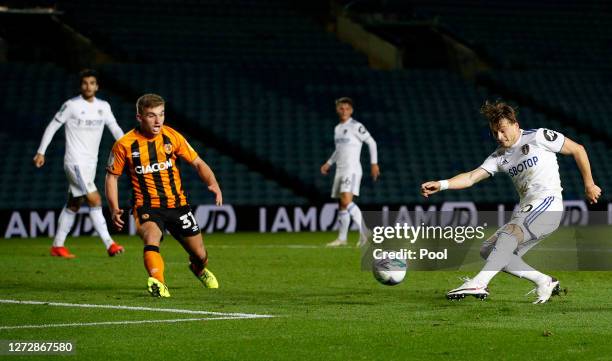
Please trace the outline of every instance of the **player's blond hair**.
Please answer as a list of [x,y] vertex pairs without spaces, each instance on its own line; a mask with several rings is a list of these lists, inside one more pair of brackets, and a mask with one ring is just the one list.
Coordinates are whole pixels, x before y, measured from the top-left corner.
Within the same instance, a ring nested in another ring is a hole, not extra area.
[[518,110],[512,106],[500,100],[496,100],[495,102],[486,101],[480,110],[481,114],[488,120],[490,126],[494,128],[499,125],[499,124],[502,119],[507,119],[511,125],[518,122],[517,118]]
[[353,107],[353,101],[351,98],[347,97],[342,97],[335,100],[335,105],[337,106],[340,104],[347,104]]
[[143,115],[145,108],[153,108],[165,104],[165,100],[159,95],[151,93],[145,94],[138,98],[136,105],[136,109],[138,114]]

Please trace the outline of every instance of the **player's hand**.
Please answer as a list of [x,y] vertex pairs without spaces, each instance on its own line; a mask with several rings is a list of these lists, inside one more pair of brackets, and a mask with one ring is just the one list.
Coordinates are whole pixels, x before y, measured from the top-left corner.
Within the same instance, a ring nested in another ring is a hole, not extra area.
[[380,169],[378,165],[379,164],[371,164],[371,175],[374,181],[376,181],[380,175]]
[[124,221],[121,218],[124,212],[125,211],[121,209],[111,210],[111,217],[113,224],[117,230],[121,231],[124,225]]
[[326,175],[328,174],[331,166],[327,162],[323,164],[320,169],[321,174]]
[[589,204],[594,204],[598,202],[598,199],[601,195],[601,188],[594,184],[590,184],[592,185],[585,186],[585,196]]
[[428,181],[430,182],[423,183],[421,186],[421,193],[424,197],[428,198],[430,194],[431,195],[440,191],[440,182],[436,181]]
[[221,206],[223,204],[223,200],[222,193],[218,184],[219,183],[215,183],[215,184],[208,186],[209,191],[213,192],[215,195],[215,203],[217,206]]
[[42,154],[38,153],[34,156],[33,161],[34,165],[38,168],[42,167],[44,165],[45,161],[45,156]]

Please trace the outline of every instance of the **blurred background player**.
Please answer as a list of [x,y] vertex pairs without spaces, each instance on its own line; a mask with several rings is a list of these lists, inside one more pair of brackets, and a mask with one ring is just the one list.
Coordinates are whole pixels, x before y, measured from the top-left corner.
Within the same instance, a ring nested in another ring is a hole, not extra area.
[[98,90],[97,72],[87,69],[79,74],[81,94],[65,102],[45,130],[38,150],[33,160],[34,164],[38,169],[45,164],[45,152],[56,132],[64,125],[66,142],[64,161],[64,168],[69,184],[69,192],[67,204],[62,210],[59,217],[57,230],[50,253],[54,256],[69,258],[75,257],[64,245],[66,238],[74,224],[76,213],[86,200],[90,208],[89,212],[94,228],[104,243],[109,256],[114,256],[123,252],[124,248],[113,241],[109,233],[105,219],[102,212],[102,204],[101,197],[94,183],[97,165],[99,147],[105,124],[116,140],[124,135],[111,110],[109,103],[95,97]]
[[364,141],[368,146],[370,155],[371,171],[372,178],[375,182],[380,174],[377,156],[377,144],[365,127],[359,122],[352,118],[353,110],[353,102],[351,98],[343,97],[335,100],[336,112],[339,118],[339,123],[334,130],[335,150],[330,158],[321,166],[320,170],[323,175],[328,175],[331,165],[336,164],[336,169],[331,196],[339,200],[339,210],[338,214],[339,230],[338,238],[326,245],[332,247],[343,246],[347,244],[347,235],[351,218],[361,232],[357,246],[364,245],[367,239],[365,226],[362,228],[362,215],[360,209],[353,201],[353,196],[359,196],[360,185],[362,176],[362,167],[360,161],[361,148]]
[[421,193],[425,197],[445,189],[466,189],[498,172],[508,173],[520,197],[519,210],[514,213],[510,221],[484,242],[480,254],[486,261],[484,268],[472,279],[466,279],[465,283],[447,293],[447,299],[460,299],[470,295],[483,299],[490,295],[487,286],[491,279],[501,270],[521,278],[526,278],[535,284],[538,297],[534,303],[544,303],[560,291],[559,280],[534,269],[523,261],[522,256],[540,241],[558,228],[562,217],[563,209],[562,190],[556,153],[573,156],[583,179],[585,196],[591,204],[596,203],[601,194],[601,190],[594,182],[588,157],[585,148],[560,133],[543,128],[527,130],[520,129],[514,107],[500,101],[493,103],[486,102],[480,112],[487,118],[491,131],[500,146],[484,162],[479,168],[455,176],[449,180],[431,181],[422,184]]
[[166,229],[177,239],[190,256],[190,269],[206,288],[218,288],[218,283],[214,275],[206,267],[208,259],[201,232],[183,191],[179,169],[177,165],[178,156],[193,166],[202,180],[208,185],[208,189],[215,194],[215,202],[218,206],[222,204],[222,193],[212,170],[198,155],[181,134],[164,124],[165,116],[165,100],[157,94],[145,94],[138,99],[136,106],[139,126],[129,132],[114,144],[107,167],[106,184],[106,194],[114,225],[119,229],[123,228],[124,223],[121,217],[124,211],[119,208],[118,197],[118,179],[126,166],[131,177],[134,197],[133,211],[138,234],[144,242],[144,264],[149,275],[148,282],[148,290],[153,297],[171,297],[164,280],[164,262],[159,250],[163,235]]

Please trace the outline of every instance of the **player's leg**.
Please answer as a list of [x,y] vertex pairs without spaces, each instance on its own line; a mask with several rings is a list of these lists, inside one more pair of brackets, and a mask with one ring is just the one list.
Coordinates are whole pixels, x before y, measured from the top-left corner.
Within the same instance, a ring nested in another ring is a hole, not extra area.
[[51,255],[67,258],[75,258],[64,246],[65,241],[74,223],[77,213],[84,201],[84,196],[87,192],[87,187],[82,176],[80,166],[71,164],[64,164],[64,169],[68,184],[69,199],[66,205],[60,214],[58,222],[58,227],[51,250]]
[[352,202],[355,191],[358,195],[359,189],[355,182],[360,181],[361,177],[354,174],[336,174],[332,191],[332,198],[338,198],[338,235],[337,239],[326,245],[332,247],[346,245],[351,218],[360,228],[361,224],[361,212],[358,206]]
[[448,292],[447,299],[462,299],[467,295],[471,295],[484,300],[489,294],[487,286],[490,281],[496,274],[507,266],[514,252],[517,248],[519,243],[523,238],[523,233],[520,227],[516,224],[508,223],[495,233],[495,235],[485,242],[483,246],[488,254],[485,265],[481,271],[472,279],[466,279],[462,285]]
[[532,281],[536,287],[533,291],[537,293],[538,297],[534,303],[538,304],[547,302],[552,296],[559,295],[561,289],[559,281],[555,278],[551,276],[538,271],[526,263],[522,258],[528,251],[553,232],[559,227],[563,213],[563,203],[561,197],[548,197],[543,202],[539,212],[537,207],[534,207],[529,216],[525,217],[525,221],[522,223],[525,233],[530,234],[523,242],[519,244],[517,251],[506,268],[504,270],[518,277],[526,278]]
[[50,255],[65,258],[74,258],[75,256],[65,246],[66,239],[75,221],[76,215],[83,201],[83,197],[73,197],[71,193],[69,193],[68,201],[62,210],[59,217],[57,230],[53,242],[50,252]]
[[108,255],[112,257],[116,255],[124,252],[124,248],[114,242],[109,233],[107,223],[102,211],[102,200],[99,192],[96,190],[86,194],[85,197],[90,208],[90,215],[94,228],[101,238],[107,251]]
[[164,262],[159,249],[163,234],[162,230],[164,227],[163,222],[158,213],[148,209],[136,208],[134,211],[134,216],[136,221],[137,233],[144,243],[143,259],[145,268],[149,276],[147,283],[149,293],[155,297],[171,297],[165,282],[164,273]]
[[185,206],[171,210],[167,214],[165,220],[169,231],[174,238],[176,238],[189,255],[189,268],[194,275],[199,279],[206,288],[218,288],[219,284],[213,273],[207,268],[208,260],[208,255],[203,242],[201,231],[193,214],[189,206]]

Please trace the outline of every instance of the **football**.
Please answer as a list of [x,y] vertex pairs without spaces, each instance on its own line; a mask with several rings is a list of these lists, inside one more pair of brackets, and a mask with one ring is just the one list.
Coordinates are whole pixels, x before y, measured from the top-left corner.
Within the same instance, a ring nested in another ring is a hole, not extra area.
[[399,259],[382,259],[378,260],[374,260],[372,267],[372,271],[375,279],[382,284],[391,286],[396,285],[402,282],[405,277],[407,268],[407,264],[405,260]]

